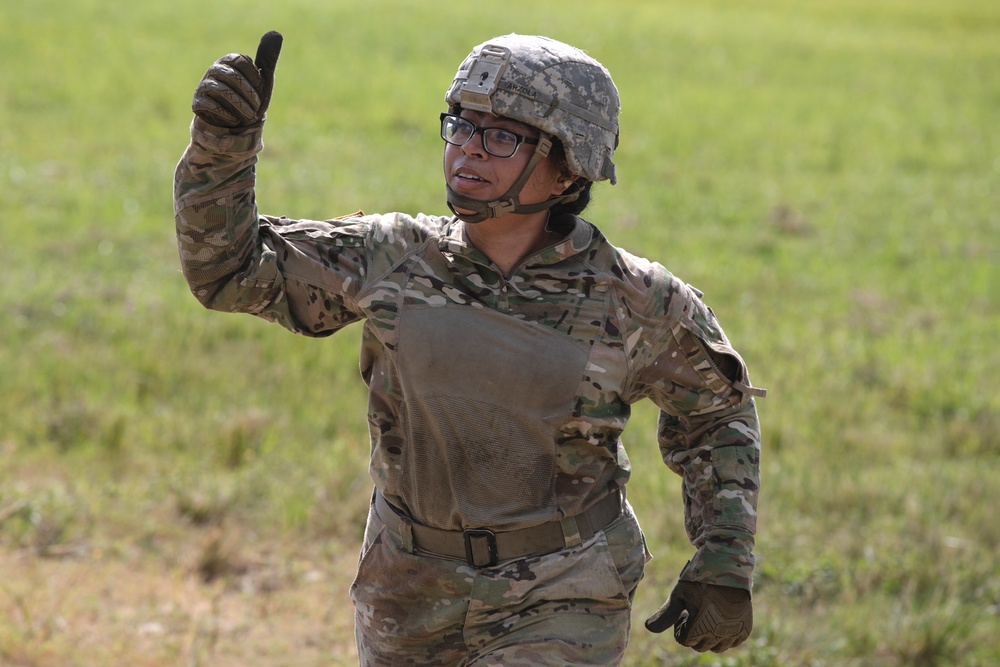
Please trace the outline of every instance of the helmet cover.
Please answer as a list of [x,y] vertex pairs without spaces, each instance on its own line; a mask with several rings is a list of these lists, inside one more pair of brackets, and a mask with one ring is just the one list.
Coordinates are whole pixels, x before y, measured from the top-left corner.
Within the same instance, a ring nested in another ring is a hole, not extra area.
[[448,106],[490,113],[522,122],[558,138],[564,147],[569,168],[573,173],[592,181],[608,180],[616,184],[615,166],[611,159],[618,142],[618,117],[620,106],[618,91],[607,69],[579,49],[546,37],[511,34],[490,40],[474,48],[461,65],[445,97]]

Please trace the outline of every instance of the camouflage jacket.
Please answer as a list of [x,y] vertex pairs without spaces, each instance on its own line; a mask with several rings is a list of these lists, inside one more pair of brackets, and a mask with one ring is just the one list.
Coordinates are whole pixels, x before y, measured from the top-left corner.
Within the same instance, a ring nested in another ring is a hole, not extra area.
[[447,529],[482,527],[510,529],[575,515],[627,481],[632,470],[620,437],[635,402],[648,397],[660,410],[658,437],[663,460],[682,478],[686,530],[697,551],[684,578],[750,588],[759,476],[759,426],[747,369],[698,293],[657,264],[615,248],[592,224],[571,215],[549,221],[550,228],[564,234],[561,241],[525,259],[506,277],[467,240],[463,223],[451,217],[401,214],[360,215],[325,222],[260,216],[254,198],[255,164],[262,146],[260,126],[235,135],[194,120],[191,143],[177,167],[174,186],[177,239],[184,274],[197,300],[210,309],[254,314],[305,336],[324,337],[355,321],[363,321],[360,370],[368,388],[372,478],[386,497],[425,524]]

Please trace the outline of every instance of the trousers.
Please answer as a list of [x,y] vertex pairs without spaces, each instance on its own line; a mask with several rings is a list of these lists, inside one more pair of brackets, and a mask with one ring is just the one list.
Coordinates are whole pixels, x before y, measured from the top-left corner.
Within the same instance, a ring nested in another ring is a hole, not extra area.
[[407,547],[400,535],[384,526],[373,507],[369,512],[357,576],[350,589],[355,609],[355,633],[361,667],[390,667],[408,665],[430,667],[529,667],[575,665],[620,665],[631,629],[631,604],[649,554],[639,525],[627,500],[622,514],[584,543],[552,553],[501,562],[494,566],[475,568],[463,561],[447,559]]

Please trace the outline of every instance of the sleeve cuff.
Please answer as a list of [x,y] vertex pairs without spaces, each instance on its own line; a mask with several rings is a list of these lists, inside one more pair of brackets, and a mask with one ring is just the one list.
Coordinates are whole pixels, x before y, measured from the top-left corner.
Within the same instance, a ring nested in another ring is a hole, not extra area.
[[692,560],[687,564],[679,577],[682,580],[739,588],[750,591],[752,587],[752,576],[755,564],[755,558],[752,552],[754,541],[752,534],[741,537],[735,537],[725,541],[706,544],[699,548]]
[[241,153],[257,153],[263,149],[262,135],[264,122],[240,128],[228,128],[212,125],[195,115],[190,128],[192,141],[197,143],[205,149],[212,152],[232,154]]

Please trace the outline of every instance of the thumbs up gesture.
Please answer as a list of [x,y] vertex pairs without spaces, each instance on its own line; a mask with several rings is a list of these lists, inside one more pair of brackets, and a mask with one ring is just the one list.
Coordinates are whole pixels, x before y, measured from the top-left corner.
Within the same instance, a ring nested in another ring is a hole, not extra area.
[[254,62],[246,55],[231,53],[221,58],[208,69],[196,89],[192,103],[193,112],[203,120],[213,125],[230,128],[244,127],[262,122],[270,102],[274,81],[274,73],[283,40],[282,35],[275,31],[270,31],[261,38]]

